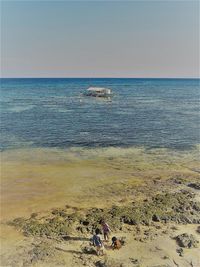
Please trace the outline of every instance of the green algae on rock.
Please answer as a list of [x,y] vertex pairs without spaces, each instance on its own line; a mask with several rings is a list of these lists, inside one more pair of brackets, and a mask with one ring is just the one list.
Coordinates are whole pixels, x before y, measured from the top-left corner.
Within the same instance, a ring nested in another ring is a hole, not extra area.
[[100,220],[105,219],[113,230],[122,230],[123,224],[134,225],[142,224],[145,225],[149,225],[153,222],[159,222],[163,223],[172,222],[184,224],[187,223],[200,223],[200,203],[196,202],[193,194],[187,191],[183,191],[176,193],[172,193],[158,194],[150,199],[149,200],[134,202],[130,204],[122,206],[114,206],[104,209],[96,208],[85,210],[77,211],[68,215],[67,207],[66,209],[54,209],[49,215],[42,219],[29,217],[29,219],[21,218],[17,218],[8,223],[14,226],[21,230],[26,236],[42,236],[62,238],[65,236],[78,232],[85,234],[94,232],[95,229],[100,227]]

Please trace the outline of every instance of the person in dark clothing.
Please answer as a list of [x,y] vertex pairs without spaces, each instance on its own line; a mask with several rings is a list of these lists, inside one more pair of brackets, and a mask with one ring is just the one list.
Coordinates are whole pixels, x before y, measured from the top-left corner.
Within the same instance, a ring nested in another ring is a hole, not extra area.
[[105,254],[104,253],[104,246],[100,236],[100,230],[98,228],[95,230],[95,234],[93,236],[92,241],[93,239],[93,244],[96,248],[96,252],[98,256],[101,255]]

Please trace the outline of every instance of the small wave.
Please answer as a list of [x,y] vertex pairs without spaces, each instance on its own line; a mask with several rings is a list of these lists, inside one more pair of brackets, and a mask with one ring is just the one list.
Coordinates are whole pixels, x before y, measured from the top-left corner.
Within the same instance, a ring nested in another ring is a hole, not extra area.
[[8,112],[14,112],[18,113],[29,110],[33,109],[35,106],[34,105],[31,105],[27,106],[15,106],[7,109]]

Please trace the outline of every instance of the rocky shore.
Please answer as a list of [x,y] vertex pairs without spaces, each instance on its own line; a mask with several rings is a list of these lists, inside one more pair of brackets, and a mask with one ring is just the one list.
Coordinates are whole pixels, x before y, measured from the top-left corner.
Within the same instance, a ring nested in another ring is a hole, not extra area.
[[[199,255],[200,247],[199,243],[200,239],[200,207],[199,194],[200,184],[197,177],[191,181],[182,177],[176,177],[163,181],[156,179],[148,183],[148,189],[142,198],[131,197],[127,203],[120,202],[113,205],[102,208],[80,208],[67,205],[61,208],[55,208],[45,213],[32,213],[28,218],[22,217],[2,223],[4,227],[14,230],[21,236],[21,241],[11,245],[9,250],[5,251],[1,256],[1,266],[25,267],[26,266],[70,266],[123,267],[170,267],[177,266],[182,267],[186,266],[196,267],[200,267],[200,259]],[[106,219],[112,230],[112,235],[116,235],[121,241],[123,246],[119,251],[114,251],[110,249],[110,243],[105,243],[106,255],[99,257],[96,256],[94,248],[90,243],[90,239],[95,229],[100,226],[99,222],[102,218]],[[159,191],[154,189],[159,187],[161,190]]]

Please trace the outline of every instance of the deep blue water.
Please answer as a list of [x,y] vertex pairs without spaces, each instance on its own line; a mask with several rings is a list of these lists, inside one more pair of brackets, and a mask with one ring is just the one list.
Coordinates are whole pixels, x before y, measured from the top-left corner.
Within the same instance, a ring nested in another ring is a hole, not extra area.
[[[186,149],[199,144],[200,139],[199,116],[199,101],[200,97],[199,86],[199,79],[105,79],[1,79],[1,149],[25,147],[57,147],[61,148],[78,146],[87,147],[95,147],[118,146],[124,147],[135,146],[176,148],[177,149]],[[80,94],[91,85],[98,86],[108,87],[112,89],[114,94],[111,102],[100,99],[85,97]]]

